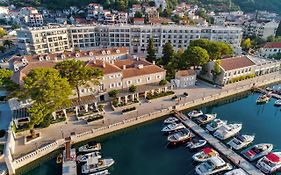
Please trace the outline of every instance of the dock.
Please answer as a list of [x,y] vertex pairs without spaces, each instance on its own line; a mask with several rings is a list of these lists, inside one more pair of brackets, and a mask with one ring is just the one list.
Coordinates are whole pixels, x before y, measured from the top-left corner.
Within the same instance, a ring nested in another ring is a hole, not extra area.
[[222,155],[226,157],[228,159],[238,167],[239,167],[246,171],[248,174],[253,175],[264,175],[264,173],[263,173],[253,165],[241,156],[239,155],[228,147],[213,136],[207,132],[197,124],[190,119],[185,115],[184,114],[177,111],[175,111],[175,116],[178,117],[185,126],[190,129],[204,139]]
[[75,148],[71,149],[71,145],[69,140],[65,145],[65,149],[63,153],[62,166],[62,175],[77,175],[77,171],[76,156],[76,152]]
[[270,92],[271,91],[267,91],[266,89],[259,88],[255,88],[256,91],[261,93],[264,94],[268,94],[270,93],[270,94],[270,96],[278,100],[281,99],[281,95],[279,95],[275,93],[271,93]]

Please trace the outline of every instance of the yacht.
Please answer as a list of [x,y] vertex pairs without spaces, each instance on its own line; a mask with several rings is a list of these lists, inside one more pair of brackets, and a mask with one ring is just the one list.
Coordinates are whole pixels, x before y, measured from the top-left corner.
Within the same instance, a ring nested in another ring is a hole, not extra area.
[[268,103],[270,99],[270,96],[266,94],[262,94],[264,95],[260,95],[257,99],[256,102],[257,104],[261,104]]
[[235,169],[228,172],[223,175],[248,175],[243,169],[239,168],[237,169]]
[[97,151],[101,150],[101,144],[94,141],[93,142],[89,142],[89,143],[78,148],[78,151],[81,152],[90,152]]
[[82,166],[81,170],[83,174],[94,173],[96,173],[104,170],[108,168],[114,164],[114,160],[112,159],[103,159],[93,158],[89,158],[87,161],[87,163],[83,165]]
[[220,140],[224,140],[229,138],[237,134],[242,128],[242,124],[227,124],[229,125],[224,125],[219,128],[219,129],[215,131],[214,136],[220,139]]
[[203,113],[200,109],[199,111],[197,110],[192,110],[194,111],[190,111],[188,114],[189,117],[194,118],[198,117],[204,114]]
[[270,174],[275,172],[281,168],[281,152],[272,152],[274,153],[270,153],[259,160],[256,165],[261,171],[267,174]]
[[247,146],[252,143],[255,137],[254,135],[239,135],[235,137],[227,143],[230,147],[236,150],[242,149],[243,148]]
[[102,171],[90,174],[88,175],[109,175],[110,174],[108,170],[104,170]]
[[224,121],[220,119],[216,119],[211,122],[212,123],[207,124],[206,129],[211,132],[212,132],[218,129],[222,126],[228,123],[226,122],[228,121]]
[[174,123],[180,121],[175,117],[171,117],[167,118],[165,121],[164,119],[164,124],[169,124]]
[[216,118],[217,114],[204,114],[200,116],[197,118],[197,121],[201,124],[206,124],[212,121]]
[[170,124],[164,127],[161,131],[164,132],[171,132],[186,128],[182,123],[174,123]]
[[204,146],[205,144],[206,146],[207,141],[205,140],[201,140],[193,139],[193,140],[187,143],[186,147],[189,147],[191,149],[196,149]]
[[207,148],[203,148],[202,151],[199,152],[193,155],[192,157],[194,161],[201,162],[205,161],[213,157],[215,157],[219,156],[219,153],[213,149],[209,147],[205,147]]
[[77,161],[80,162],[86,162],[89,158],[94,157],[95,158],[99,158],[100,160],[101,156],[101,153],[96,151],[96,152],[89,153],[84,155],[77,156]]
[[174,143],[174,144],[179,142],[183,142],[189,139],[190,139],[194,136],[190,130],[186,129],[183,129],[173,134],[169,135],[167,139],[170,143]]
[[253,161],[264,156],[268,154],[272,151],[273,147],[273,145],[271,144],[265,143],[267,144],[257,144],[250,147],[241,152],[242,155],[246,158],[251,161]]
[[276,106],[281,106],[281,100],[276,100],[274,104]]
[[197,166],[196,167],[195,169],[197,174],[200,175],[209,175],[216,174],[220,173],[224,171],[231,170],[233,168],[230,164],[225,162],[221,157],[215,157],[211,158],[205,162],[202,163]]

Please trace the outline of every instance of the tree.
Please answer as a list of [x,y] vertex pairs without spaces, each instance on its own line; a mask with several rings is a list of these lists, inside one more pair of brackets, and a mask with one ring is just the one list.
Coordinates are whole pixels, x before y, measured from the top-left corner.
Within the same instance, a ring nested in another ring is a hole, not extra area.
[[62,78],[57,70],[52,68],[39,68],[33,70],[24,78],[24,82],[23,93],[33,100],[34,102],[28,110],[31,120],[30,124],[30,128],[34,128],[34,125],[39,125],[44,119],[50,115],[55,111],[60,108],[64,106],[68,106],[70,104],[70,100],[67,98],[71,95],[72,91],[70,86],[66,78]]
[[277,29],[276,34],[277,38],[279,36],[281,36],[281,23],[280,21]]
[[6,48],[2,45],[0,45],[0,50],[3,54],[5,52]]
[[109,97],[114,98],[116,98],[119,93],[119,91],[117,90],[112,90],[108,92]]
[[159,84],[161,86],[163,86],[167,84],[169,82],[165,79],[164,79],[160,81]]
[[13,75],[13,71],[5,69],[0,69],[0,86],[4,86],[2,85],[9,80],[10,80],[11,76]]
[[221,64],[221,60],[219,59],[217,60],[215,60],[214,63],[214,69],[212,70],[213,80],[214,82],[216,80],[217,76],[221,74],[221,70],[220,66]]
[[150,62],[156,61],[156,56],[154,47],[154,43],[152,38],[150,38],[149,41],[147,49],[147,58],[146,59]]
[[136,92],[137,88],[137,86],[133,85],[132,84],[129,88],[129,92],[133,92],[131,93]]
[[134,16],[136,18],[142,18],[143,16],[143,14],[141,12],[137,11]]
[[243,50],[244,50],[248,51],[251,47],[252,46],[252,42],[250,38],[246,38],[248,39],[243,40],[242,45]]
[[162,50],[163,57],[162,55],[161,61],[162,65],[167,65],[172,59],[173,61],[174,54],[174,50],[172,44],[169,42],[167,42],[163,47],[163,52]]
[[185,51],[184,55],[185,59],[188,63],[189,64],[195,67],[198,66],[206,64],[209,60],[209,56],[207,51],[204,49],[198,46],[192,46],[194,47],[190,47]]
[[4,29],[0,27],[0,37],[2,37],[6,35],[7,35],[6,29],[5,31]]
[[91,67],[85,67],[85,63],[79,60],[71,59],[73,60],[68,60],[58,63],[55,67],[58,71],[59,69],[60,75],[64,78],[66,78],[69,83],[71,87],[76,89],[78,100],[80,104],[81,100],[79,88],[79,87],[84,85],[90,82],[92,82],[95,84],[99,84],[99,79],[103,76],[103,72],[99,69]]
[[9,40],[4,40],[3,43],[3,45],[9,47],[9,48],[13,45],[13,41]]

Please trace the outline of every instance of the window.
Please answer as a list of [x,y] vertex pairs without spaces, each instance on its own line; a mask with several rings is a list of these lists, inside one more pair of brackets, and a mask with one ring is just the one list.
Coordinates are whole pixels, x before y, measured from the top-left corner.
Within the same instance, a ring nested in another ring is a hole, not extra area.
[[147,81],[151,81],[151,77],[147,77]]
[[122,82],[118,82],[117,86],[122,86]]
[[115,87],[115,83],[111,83],[109,88],[114,88]]
[[141,83],[141,80],[143,79],[139,79],[138,78],[137,83]]
[[127,81],[127,85],[129,85],[133,83],[131,82],[133,81],[129,80]]
[[156,78],[156,79],[160,79],[161,77],[161,75],[157,75]]

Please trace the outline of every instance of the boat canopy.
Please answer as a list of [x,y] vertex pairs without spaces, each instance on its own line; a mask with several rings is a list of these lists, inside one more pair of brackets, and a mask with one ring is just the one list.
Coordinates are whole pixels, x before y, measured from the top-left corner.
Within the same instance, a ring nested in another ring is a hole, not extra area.
[[266,157],[267,159],[271,161],[276,163],[280,161],[280,157],[277,156],[277,155],[273,153],[269,153]]
[[213,149],[209,147],[204,148],[202,149],[205,154],[208,154],[213,153]]

